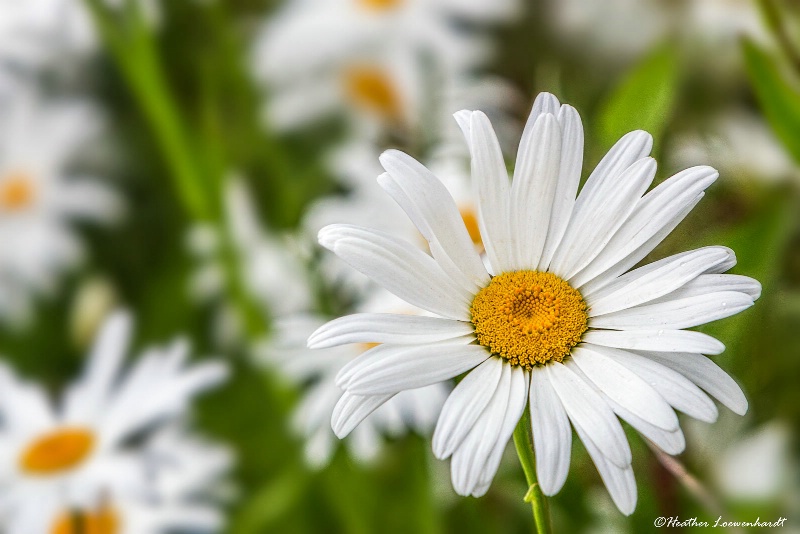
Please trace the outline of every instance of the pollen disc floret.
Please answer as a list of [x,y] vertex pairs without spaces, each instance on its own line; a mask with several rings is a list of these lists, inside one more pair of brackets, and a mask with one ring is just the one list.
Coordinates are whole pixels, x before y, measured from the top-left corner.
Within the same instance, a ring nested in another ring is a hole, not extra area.
[[37,439],[28,447],[24,451],[20,459],[20,465],[24,472],[34,475],[52,475],[72,469],[81,464],[91,453],[94,448],[96,440],[94,433],[90,429],[80,428],[63,428],[49,433]]
[[587,307],[580,293],[566,282],[552,273],[522,270],[504,273],[494,277],[475,297],[471,306],[471,316],[478,342],[511,363],[530,369],[534,366],[552,361],[561,362],[580,340],[587,327]]

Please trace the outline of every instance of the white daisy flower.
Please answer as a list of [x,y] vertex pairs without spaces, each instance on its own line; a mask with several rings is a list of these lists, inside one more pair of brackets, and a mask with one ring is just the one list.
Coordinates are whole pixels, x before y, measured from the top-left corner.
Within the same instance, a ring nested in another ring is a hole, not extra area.
[[232,464],[232,456],[229,450],[191,435],[181,426],[171,425],[148,439],[140,451],[130,457],[129,466],[133,467],[138,480],[135,488],[110,488],[97,480],[98,487],[103,489],[90,498],[83,495],[66,493],[60,496],[51,495],[30,500],[24,504],[28,509],[22,516],[36,519],[36,523],[15,523],[7,534],[28,534],[33,531],[60,534],[96,533],[101,534],[165,534],[169,532],[220,532],[225,520],[218,506],[227,496],[218,491]]
[[257,74],[271,89],[270,125],[281,128],[297,127],[332,112],[344,111],[357,128],[373,133],[418,128],[430,107],[428,92],[439,93],[440,88],[453,86],[457,78],[481,63],[488,56],[490,48],[486,40],[458,29],[451,19],[466,18],[476,22],[507,20],[517,11],[518,2],[514,0],[486,3],[455,0],[326,0],[292,2],[266,26],[254,52],[254,68]]
[[0,306],[0,319],[23,322],[29,313],[32,299],[35,295],[53,291],[61,271],[76,265],[82,258],[82,244],[70,224],[81,220],[105,223],[114,221],[121,213],[120,200],[108,187],[91,178],[71,175],[67,167],[76,154],[97,132],[97,118],[87,106],[75,103],[43,103],[26,94],[20,94],[0,106],[0,222]]
[[0,66],[9,66],[35,68],[54,64],[55,59],[62,60],[70,55],[83,54],[96,47],[97,41],[90,15],[80,0],[1,0],[0,5]]
[[583,131],[578,111],[544,92],[537,98],[523,134],[511,182],[493,129],[483,112],[460,111],[456,116],[472,152],[472,173],[478,200],[479,227],[486,253],[486,264],[476,251],[454,203],[443,184],[423,166],[403,153],[388,150],[380,159],[386,171],[378,182],[405,210],[429,243],[430,255],[388,233],[347,225],[332,225],[320,231],[320,242],[343,260],[407,302],[440,317],[423,317],[383,314],[357,314],[337,319],[320,328],[310,339],[309,347],[323,348],[350,343],[381,343],[343,367],[335,382],[345,390],[332,427],[342,437],[378,405],[402,391],[426,386],[467,373],[446,401],[433,436],[433,452],[440,459],[451,457],[452,482],[458,494],[479,496],[487,492],[508,441],[528,405],[540,487],[546,495],[554,495],[566,480],[571,450],[570,422],[586,447],[619,510],[630,515],[636,504],[636,489],[629,447],[618,416],[668,453],[679,453],[685,445],[674,408],[704,421],[715,421],[718,409],[701,388],[741,415],[748,405],[737,384],[703,354],[720,354],[725,348],[716,338],[685,329],[734,314],[751,306],[760,293],[760,284],[751,278],[722,274],[736,264],[733,252],[723,247],[708,247],[675,255],[630,271],[687,215],[718,175],[711,167],[695,167],[679,173],[648,192],[656,171],[650,135],[640,130],[624,136],[599,163],[577,196],[583,157]]
[[[336,439],[329,422],[343,414],[341,408],[347,404],[349,395],[336,386],[335,377],[344,366],[372,347],[368,344],[357,344],[316,351],[306,347],[308,337],[325,322],[323,318],[307,315],[298,315],[277,321],[273,338],[261,344],[257,352],[259,358],[266,363],[277,368],[282,376],[298,386],[309,384],[295,410],[292,422],[295,432],[306,439],[305,456],[308,464],[315,468],[323,467],[330,461],[336,446]],[[400,437],[410,430],[425,435],[430,435],[449,390],[445,384],[434,384],[429,386],[399,393],[388,402],[382,397],[376,397],[371,400],[380,404],[352,433],[345,442],[349,451],[356,459],[366,462],[374,460],[381,450],[382,436]],[[372,296],[357,308],[364,312],[393,310],[414,314],[411,307],[393,295],[373,286]]]
[[767,183],[777,183],[783,181],[793,181],[800,184],[800,171],[762,117],[752,112],[741,110],[728,110],[713,117],[706,128],[700,131],[688,131],[680,135],[670,151],[671,162],[678,165],[693,164],[699,161],[711,162],[726,176],[743,180],[760,180]]
[[[58,408],[51,405],[43,389],[16,378],[10,371],[2,369],[0,393],[0,489],[0,514],[9,517],[9,530],[16,532],[44,532],[41,521],[46,519],[25,504],[32,502],[53,502],[67,507],[85,505],[104,491],[115,493],[139,484],[140,471],[135,464],[140,460],[126,449],[126,442],[157,424],[173,419],[186,412],[193,397],[224,380],[227,368],[219,362],[186,366],[190,348],[185,341],[179,340],[164,348],[150,348],[123,374],[121,368],[130,337],[131,321],[127,315],[119,313],[110,317],[98,335],[82,378],[68,388]],[[67,496],[76,502],[63,502]]]

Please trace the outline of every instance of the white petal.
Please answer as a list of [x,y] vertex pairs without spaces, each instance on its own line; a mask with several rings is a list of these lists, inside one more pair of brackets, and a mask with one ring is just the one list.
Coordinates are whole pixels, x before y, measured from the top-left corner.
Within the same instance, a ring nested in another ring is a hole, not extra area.
[[619,277],[641,261],[661,243],[666,236],[670,234],[700,201],[705,193],[701,193],[694,200],[675,216],[664,224],[653,236],[631,253],[602,274],[587,282],[583,282],[583,273],[579,273],[573,281],[574,287],[578,288],[583,294],[590,294],[616,281]]
[[308,339],[308,347],[317,349],[352,343],[420,344],[450,339],[472,333],[474,329],[471,323],[439,318],[410,315],[361,313],[345,316],[331,321],[318,328]]
[[609,405],[619,417],[627,422],[635,429],[670,454],[679,454],[685,448],[685,439],[682,432],[677,424],[672,428],[668,429],[655,425],[647,419],[635,414],[627,407],[617,402],[588,377],[583,373],[581,369],[573,360],[566,364],[580,377],[588,382],[593,388]]
[[590,308],[589,313],[590,317],[601,315],[629,308],[653,300],[679,288],[709,269],[725,261],[731,250],[725,247],[706,247],[699,249],[671,256],[629,272],[598,291],[590,293],[584,292],[584,296]]
[[490,401],[466,437],[452,455],[451,464],[451,479],[456,493],[466,496],[472,494],[480,483],[480,475],[499,436],[504,416],[508,406],[512,371],[510,364],[502,363],[502,373],[497,387]]
[[[440,248],[446,258],[461,270],[467,280],[478,287],[482,287],[488,282],[489,277],[468,233],[454,200],[442,182],[421,164],[406,154],[391,149],[380,156],[380,161],[390,176],[385,175],[379,178],[379,182],[403,208],[429,243],[433,243],[430,250],[435,251]],[[442,264],[443,260],[434,253],[434,257]],[[394,188],[388,186],[390,182],[394,184]]]
[[726,291],[733,291],[746,294],[754,301],[761,297],[761,285],[758,281],[746,276],[727,274],[703,274],[674,291],[660,298],[654,300],[653,302],[663,302],[669,300],[690,297],[712,293]]
[[544,366],[544,370],[570,419],[576,427],[580,425],[598,448],[615,464],[622,467],[631,464],[631,451],[623,430],[619,422],[608,404],[584,381],[564,365],[560,363],[552,362]]
[[359,365],[354,367],[349,380],[340,380],[342,373],[337,378],[337,384],[355,394],[372,395],[395,393],[403,390],[414,389],[450,379],[477,366],[486,360],[490,355],[484,347],[476,345],[433,344],[424,346],[395,348],[388,346],[384,352],[379,352],[382,346],[368,351],[352,362],[359,361]]
[[535,268],[539,265],[547,234],[559,172],[561,156],[561,133],[556,116],[549,114],[541,114],[530,129],[526,128],[520,143],[511,190],[511,233],[515,238],[516,249],[514,265],[515,270]]
[[579,114],[572,106],[562,105],[558,115],[558,120],[561,128],[562,138],[561,160],[559,174],[545,246],[539,266],[539,270],[546,270],[550,264],[556,249],[561,241],[572,214],[576,199],[582,169],[584,142],[583,128]]
[[[578,225],[584,225],[586,220],[592,220],[586,215],[593,215],[596,207],[603,204],[599,201],[608,196],[609,187],[617,184],[621,174],[633,164],[648,155],[652,147],[652,137],[645,131],[634,131],[623,136],[608,152],[590,175],[574,204],[573,210],[564,235],[559,245],[555,251],[553,260],[550,264],[550,270],[557,271],[564,271],[563,267],[570,267],[565,260],[556,260],[559,256],[576,255],[581,251],[572,251],[567,255],[565,251],[559,252],[565,247],[572,247],[578,236],[568,237],[570,227]],[[555,269],[556,261],[563,264],[560,269]],[[580,229],[575,228],[573,234]]]
[[467,435],[493,395],[501,375],[502,363],[499,358],[492,357],[488,359],[467,374],[454,389],[445,402],[435,429],[432,440],[432,447],[435,456],[440,459],[445,459],[451,455]]
[[361,272],[389,291],[413,305],[449,318],[468,320],[472,295],[448,278],[434,259],[412,245],[382,232],[363,229],[347,225],[332,225],[320,230],[320,242],[357,270]]
[[343,439],[367,417],[383,404],[394,396],[393,394],[381,395],[370,395],[366,396],[358,395],[345,391],[337,402],[332,414],[331,421],[331,427],[338,438]]
[[723,370],[711,360],[701,354],[691,353],[668,353],[649,351],[638,352],[636,353],[655,361],[680,373],[696,384],[718,400],[738,415],[743,415],[747,412],[748,404],[746,397],[736,382]]
[[558,111],[561,104],[556,96],[548,92],[541,92],[536,97],[533,104],[531,112],[527,120],[523,134],[523,138],[525,136],[525,132],[532,128],[533,125],[541,114],[548,113],[555,115]]
[[538,481],[545,495],[552,496],[561,489],[567,478],[570,462],[572,433],[567,413],[542,368],[534,368],[531,373],[530,400],[530,413]]
[[[574,276],[601,252],[634,209],[636,204],[652,182],[656,171],[656,162],[651,158],[643,158],[632,165],[619,175],[610,177],[587,193],[588,183],[577,199],[574,211],[561,243],[555,253],[549,269],[568,280]],[[581,199],[586,195],[590,197],[582,203]]]
[[603,250],[573,281],[576,286],[582,285],[593,279],[633,253],[667,226],[689,206],[693,205],[699,195],[717,179],[718,173],[714,168],[702,166],[685,170],[666,180],[643,197],[630,216]]
[[522,368],[518,367],[512,367],[511,382],[509,386],[509,398],[498,437],[480,474],[478,485],[472,492],[472,496],[479,497],[486,493],[500,465],[502,456],[527,404],[529,384],[529,373]]
[[685,437],[682,431],[679,427],[673,430],[667,430],[659,427],[637,416],[611,400],[609,400],[610,404],[617,415],[631,425],[635,430],[654,443],[665,452],[672,455],[677,455],[684,451],[686,444]]
[[590,200],[590,197],[594,195],[596,189],[602,187],[607,180],[613,180],[635,162],[649,155],[653,145],[653,140],[650,134],[641,130],[630,132],[619,139],[598,164],[587,180],[581,194],[586,196],[583,200],[579,199],[576,204],[580,205]]
[[574,425],[576,432],[584,444],[616,506],[624,515],[630,515],[635,509],[637,498],[637,491],[635,479],[630,464],[620,467],[611,462],[591,440],[589,434],[578,425]]
[[584,342],[615,348],[638,350],[649,350],[665,352],[695,352],[714,355],[722,353],[725,347],[721,342],[710,336],[700,332],[680,330],[632,330],[626,331],[590,330],[583,335]]
[[663,429],[672,431],[678,428],[679,423],[675,413],[667,402],[649,385],[637,375],[616,361],[606,352],[604,347],[594,347],[590,345],[573,348],[572,357],[567,364],[571,370],[573,365],[577,365],[580,369],[599,390],[616,403],[637,416]]
[[71,388],[67,396],[64,416],[70,420],[92,417],[96,414],[90,412],[103,406],[117,378],[129,344],[132,330],[132,319],[129,314],[122,312],[117,312],[105,321],[98,334],[91,351],[87,368],[80,382]]
[[510,235],[508,219],[510,200],[509,194],[510,186],[508,175],[499,143],[489,120],[483,112],[475,111],[468,114],[469,121],[467,126],[463,123],[467,117],[462,111],[455,115],[465,133],[472,155],[472,168],[471,172],[478,200],[479,222],[480,231],[489,261],[494,274],[509,270],[511,263],[510,252],[514,243]]
[[671,300],[653,304],[649,303],[592,318],[590,324],[592,328],[602,328],[627,330],[650,329],[654,328],[677,329],[689,328],[731,316],[752,306],[753,302],[749,296],[742,293],[732,292],[721,292]]
[[678,372],[653,360],[631,352],[621,350],[606,348],[611,354],[614,359],[624,365],[648,383],[674,408],[694,418],[711,423],[716,422],[718,411],[713,401],[691,381]]

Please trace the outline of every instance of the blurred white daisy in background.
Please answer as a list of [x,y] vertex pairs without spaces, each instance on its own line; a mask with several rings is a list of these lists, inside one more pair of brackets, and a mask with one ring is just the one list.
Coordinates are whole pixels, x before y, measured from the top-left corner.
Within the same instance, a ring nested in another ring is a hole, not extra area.
[[121,201],[109,187],[98,180],[72,173],[69,166],[99,131],[99,119],[90,107],[77,102],[43,102],[33,95],[20,93],[0,103],[0,251],[0,320],[23,323],[27,320],[34,297],[55,291],[60,273],[76,265],[82,260],[83,246],[72,224],[82,221],[107,224],[118,219],[122,211]]
[[671,162],[678,166],[691,165],[703,161],[713,164],[727,178],[735,178],[741,180],[760,180],[765,182],[800,181],[800,172],[764,120],[753,113],[741,110],[727,110],[712,118],[706,132],[686,132],[679,136],[670,152]]
[[137,480],[134,487],[106,489],[94,493],[92,499],[80,494],[48,495],[23,503],[30,509],[21,515],[41,520],[41,523],[15,523],[6,534],[30,534],[32,528],[43,525],[43,532],[55,534],[164,534],[175,532],[219,532],[225,523],[220,505],[231,496],[231,492],[225,492],[225,479],[232,465],[232,456],[228,449],[191,435],[182,425],[170,425],[146,440],[136,455],[128,455],[128,466]]
[[685,56],[687,60],[701,63],[706,72],[713,72],[718,83],[720,76],[741,72],[739,41],[743,35],[758,39],[766,38],[767,33],[761,23],[757,3],[750,0],[688,0],[681,2],[666,0],[611,0],[600,3],[589,0],[558,0],[549,2],[548,8],[550,16],[564,47],[574,47],[583,54],[599,56],[606,61],[626,61],[638,56],[667,39],[681,43],[691,52]]
[[710,458],[713,478],[717,486],[726,497],[738,502],[780,502],[788,511],[800,496],[800,468],[791,456],[792,441],[790,428],[784,421],[774,421],[745,433],[740,429],[725,446],[717,448],[714,458]]
[[[225,229],[200,223],[191,229],[187,237],[187,247],[198,264],[189,281],[189,292],[196,301],[209,304],[215,308],[214,337],[221,346],[229,346],[245,335],[243,319],[239,316],[228,285],[230,281],[226,278],[225,261],[233,262],[236,276],[240,277],[243,288],[261,308],[262,318],[272,318],[308,309],[312,298],[300,251],[293,245],[291,236],[272,233],[262,224],[251,192],[243,179],[233,176],[227,180],[225,188]],[[226,249],[225,242],[230,243],[230,249]]]
[[89,12],[80,0],[0,0],[0,68],[23,69],[36,69],[53,65],[71,56],[76,57],[91,51],[96,47],[97,41]]
[[227,368],[223,363],[213,362],[188,365],[189,347],[185,341],[179,340],[163,348],[147,348],[140,358],[123,373],[122,368],[131,332],[131,320],[126,314],[118,313],[109,318],[100,331],[87,361],[83,376],[67,389],[59,405],[52,406],[43,388],[19,379],[9,370],[2,368],[0,396],[0,517],[5,518],[7,531],[31,533],[48,531],[45,523],[49,518],[41,514],[40,503],[49,503],[53,509],[67,509],[101,503],[104,496],[124,495],[142,484],[144,475],[139,465],[144,460],[128,442],[141,440],[156,425],[166,423],[187,413],[193,398],[200,393],[219,384],[226,378]]
[[583,155],[583,130],[578,111],[544,92],[537,98],[521,139],[512,182],[490,122],[481,111],[455,114],[470,147],[480,229],[486,264],[476,250],[455,203],[443,184],[422,165],[401,152],[389,151],[380,156],[385,170],[379,183],[403,208],[429,244],[430,255],[391,234],[350,225],[331,225],[320,232],[320,243],[398,297],[439,317],[412,317],[382,314],[352,315],[329,322],[309,338],[310,348],[352,343],[379,343],[343,367],[335,382],[347,392],[337,407],[336,428],[351,429],[380,404],[399,392],[431,385],[467,373],[446,400],[433,437],[433,452],[440,459],[451,457],[452,484],[459,494],[480,496],[488,490],[508,441],[528,404],[539,484],[547,496],[559,491],[567,477],[571,448],[570,422],[586,447],[619,510],[632,514],[637,498],[630,448],[618,416],[667,453],[679,454],[686,444],[674,408],[709,423],[717,418],[717,407],[701,388],[740,415],[748,404],[738,385],[705,355],[722,353],[725,345],[708,335],[686,329],[738,313],[751,306],[762,290],[758,282],[747,277],[721,274],[735,266],[734,252],[724,247],[708,247],[671,256],[630,271],[680,223],[719,175],[712,167],[693,167],[677,174],[648,192],[656,171],[651,136],[642,130],[625,135],[596,166],[578,195]]
[[336,112],[344,112],[360,130],[373,136],[385,132],[419,131],[432,104],[431,96],[457,83],[458,79],[485,61],[491,52],[490,41],[476,32],[459,28],[455,21],[459,19],[482,25],[509,20],[518,10],[518,2],[514,0],[486,3],[457,0],[327,0],[291,2],[265,26],[255,48],[253,62],[257,77],[265,82],[270,89],[269,121],[272,126],[283,128],[299,126],[319,117]]
[[[297,315],[281,319],[276,323],[272,337],[261,343],[255,354],[259,361],[278,370],[281,376],[299,387],[306,387],[292,417],[293,431],[306,439],[305,454],[308,465],[317,468],[325,466],[336,449],[337,442],[335,434],[350,434],[345,443],[350,453],[358,460],[369,462],[379,454],[384,436],[399,437],[411,431],[424,435],[430,435],[450,388],[442,383],[402,392],[387,403],[383,396],[359,398],[343,392],[335,383],[335,375],[349,362],[372,347],[368,344],[361,344],[333,347],[326,350],[312,350],[307,347],[308,337],[326,321],[321,316]],[[405,313],[411,322],[420,311],[387,292],[373,286],[372,294],[356,310],[365,313],[380,311]],[[339,419],[343,412],[341,408],[353,402],[369,404],[374,410],[357,428],[349,427],[347,421]]]

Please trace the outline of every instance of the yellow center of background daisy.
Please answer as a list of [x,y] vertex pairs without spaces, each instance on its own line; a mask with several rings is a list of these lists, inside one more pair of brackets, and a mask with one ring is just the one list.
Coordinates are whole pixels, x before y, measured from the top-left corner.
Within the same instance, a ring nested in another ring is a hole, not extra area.
[[4,180],[0,181],[0,210],[11,211],[19,211],[31,205],[34,199],[35,193],[33,183],[29,176],[23,173],[16,173],[9,176]]
[[69,512],[61,514],[51,530],[51,534],[117,534],[120,530],[119,526],[120,522],[118,517],[114,509],[108,506],[103,506],[98,511],[93,513],[79,512]]
[[492,278],[491,282],[476,295],[471,306],[471,316],[478,342],[514,365],[522,366],[528,369],[551,361],[561,362],[580,340],[587,327],[586,305],[580,293],[554,274],[534,271],[519,271],[500,274]]
[[481,249],[483,249],[482,237],[480,233],[478,219],[474,209],[470,206],[459,206],[459,212],[470,237],[474,244]]
[[398,120],[401,115],[401,105],[399,96],[389,76],[382,69],[372,66],[355,66],[348,69],[345,74],[345,88],[347,96],[357,106],[370,112],[375,113],[389,120]]
[[358,4],[362,7],[370,10],[381,11],[393,9],[401,4],[403,0],[357,0]]
[[20,460],[20,466],[24,472],[34,475],[52,475],[75,468],[85,460],[95,447],[95,436],[90,430],[79,428],[65,428],[44,435],[38,438],[23,451]]

